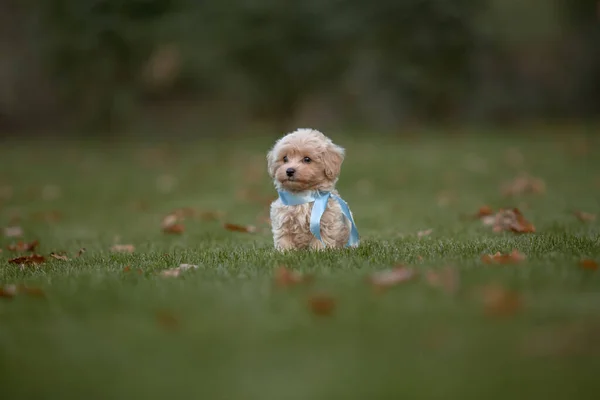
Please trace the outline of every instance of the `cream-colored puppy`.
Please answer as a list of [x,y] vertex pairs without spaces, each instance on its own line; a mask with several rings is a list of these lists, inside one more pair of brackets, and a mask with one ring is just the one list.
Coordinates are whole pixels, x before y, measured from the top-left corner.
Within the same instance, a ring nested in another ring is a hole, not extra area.
[[278,140],[267,155],[268,171],[280,196],[271,205],[270,215],[275,247],[280,250],[295,249],[321,249],[325,247],[341,248],[347,245],[354,247],[358,245],[358,235],[351,213],[335,189],[345,153],[344,149],[336,145],[321,132],[311,129],[299,129]]

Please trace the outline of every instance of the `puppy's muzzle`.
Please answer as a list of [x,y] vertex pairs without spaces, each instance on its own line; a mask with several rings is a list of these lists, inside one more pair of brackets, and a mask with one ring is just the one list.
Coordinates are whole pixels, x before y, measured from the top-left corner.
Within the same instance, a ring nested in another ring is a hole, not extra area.
[[292,177],[296,171],[294,168],[288,168],[286,171],[286,173],[288,177]]

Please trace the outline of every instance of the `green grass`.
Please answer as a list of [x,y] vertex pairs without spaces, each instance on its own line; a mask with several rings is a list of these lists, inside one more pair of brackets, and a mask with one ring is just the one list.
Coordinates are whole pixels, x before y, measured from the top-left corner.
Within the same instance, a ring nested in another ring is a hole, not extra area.
[[[243,138],[229,143],[198,140],[172,144],[18,142],[0,143],[0,187],[12,187],[12,197],[0,201],[0,226],[7,226],[17,215],[26,240],[40,240],[39,252],[65,251],[72,255],[84,246],[88,252],[67,262],[52,259],[42,266],[21,268],[6,261],[15,255],[5,249],[15,239],[0,237],[0,284],[22,283],[44,289],[45,299],[20,294],[12,299],[0,298],[0,392],[3,398],[69,398],[319,399],[515,398],[564,399],[596,398],[600,385],[600,273],[579,268],[580,258],[600,259],[599,220],[583,224],[572,215],[573,211],[600,212],[600,164],[598,138],[588,138],[583,151],[576,145],[585,137],[564,134],[431,135],[404,139],[381,136],[331,136],[348,150],[338,189],[353,210],[363,243],[357,250],[275,253],[268,227],[260,218],[266,213],[265,200],[239,195],[246,188],[267,199],[275,195],[264,166],[264,154],[275,138]],[[479,222],[460,218],[486,204],[494,207],[519,206],[538,231],[533,235],[496,234]],[[520,293],[522,305],[518,312],[503,317],[487,315],[477,290],[493,282]],[[422,272],[418,278],[378,295],[365,283],[365,276],[402,262]],[[225,213],[221,221],[186,219],[184,235],[166,235],[160,231],[161,217],[179,206]],[[546,180],[547,193],[505,198],[498,188],[523,171]],[[273,286],[273,271],[280,263],[317,276],[312,285],[281,289]],[[460,271],[461,285],[454,295],[427,285],[425,272],[450,265]],[[485,265],[480,260],[481,254],[511,251],[514,247],[528,256],[521,265]],[[336,309],[330,317],[311,314],[306,302],[312,293],[327,293],[336,299]],[[168,280],[157,273],[183,263],[198,264],[198,269]],[[258,225],[257,234],[228,232],[221,222]],[[178,182],[167,193],[157,189],[158,176],[174,176]],[[116,254],[108,251],[114,243],[134,244],[134,254]],[[58,222],[44,222],[35,214],[58,210],[63,216]],[[58,198],[44,198],[43,188],[51,184],[61,189]],[[521,164],[510,160],[510,149],[519,149],[523,156]],[[433,229],[431,236],[417,238],[418,230]],[[173,316],[174,324],[160,322],[162,314]]]

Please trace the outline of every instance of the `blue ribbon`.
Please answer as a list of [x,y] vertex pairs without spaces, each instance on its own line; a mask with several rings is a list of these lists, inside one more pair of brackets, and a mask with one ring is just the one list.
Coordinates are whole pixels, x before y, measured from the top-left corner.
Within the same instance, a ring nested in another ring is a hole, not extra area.
[[338,202],[344,215],[351,223],[351,230],[348,242],[345,246],[354,246],[358,244],[359,240],[359,236],[357,228],[346,202],[338,196],[324,191],[307,192],[303,194],[295,194],[285,191],[278,191],[279,197],[283,204],[287,206],[294,206],[314,202],[311,213],[310,222],[310,231],[315,237],[325,245],[321,237],[320,230],[320,224],[321,218],[327,207],[328,201],[331,196]]

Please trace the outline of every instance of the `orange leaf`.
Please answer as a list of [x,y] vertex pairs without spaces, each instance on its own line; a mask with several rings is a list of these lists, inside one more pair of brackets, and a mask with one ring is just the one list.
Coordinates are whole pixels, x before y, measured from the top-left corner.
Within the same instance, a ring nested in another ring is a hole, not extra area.
[[23,256],[11,259],[8,262],[10,263],[24,265],[40,264],[45,262],[45,258],[42,256],[37,254],[33,254],[28,256]]
[[581,211],[576,211],[574,214],[580,221],[585,222],[591,222],[595,220],[597,215]]
[[385,288],[393,286],[411,280],[416,274],[414,270],[403,266],[399,266],[392,269],[390,269],[373,273],[369,278],[371,284],[378,288]]
[[4,236],[7,237],[19,237],[23,236],[23,231],[21,227],[19,226],[15,226],[11,227],[6,227],[4,230]]
[[512,264],[517,263],[522,261],[526,258],[524,254],[520,253],[518,250],[514,249],[511,253],[507,254],[502,254],[499,252],[493,255],[484,255],[480,258],[484,263],[489,264],[495,263],[498,264]]
[[516,314],[522,307],[522,300],[520,295],[514,291],[508,290],[499,285],[489,285],[482,288],[481,295],[484,307],[485,313],[490,316],[510,316]]
[[123,272],[130,272],[131,270],[130,266],[126,266],[123,268]]
[[314,314],[321,316],[327,316],[332,314],[335,308],[335,300],[331,297],[327,295],[314,295],[309,298],[308,303],[309,307]]
[[185,228],[183,224],[175,224],[164,227],[163,228],[163,232],[165,233],[176,234],[180,234],[184,232],[185,230]]
[[275,282],[277,286],[283,287],[292,286],[297,284],[306,283],[312,281],[312,276],[303,275],[300,273],[287,268],[281,265],[275,272]]
[[537,231],[531,222],[527,221],[518,208],[514,208],[512,209],[502,209],[493,217],[487,216],[482,219],[485,225],[493,225],[494,232],[509,231],[516,233],[532,233]]
[[252,233],[256,232],[256,227],[251,225],[244,226],[242,225],[233,224],[229,223],[225,223],[224,226],[225,229],[231,231],[246,233]]
[[133,245],[129,244],[116,244],[111,247],[111,251],[116,252],[121,252],[132,253],[135,251],[135,247]]
[[594,260],[590,259],[585,259],[580,261],[580,266],[585,269],[588,270],[596,270],[599,268],[599,264]]
[[68,261],[70,259],[64,254],[60,254],[52,252],[51,254],[50,252],[50,257],[54,258],[55,259],[64,261]]
[[34,251],[39,244],[40,243],[36,240],[34,241],[29,243],[25,242],[21,242],[21,241],[16,244],[12,244],[7,246],[7,249],[11,251],[19,252]]
[[493,215],[494,213],[490,206],[485,205],[480,208],[475,216],[475,218],[481,219],[481,218]]

